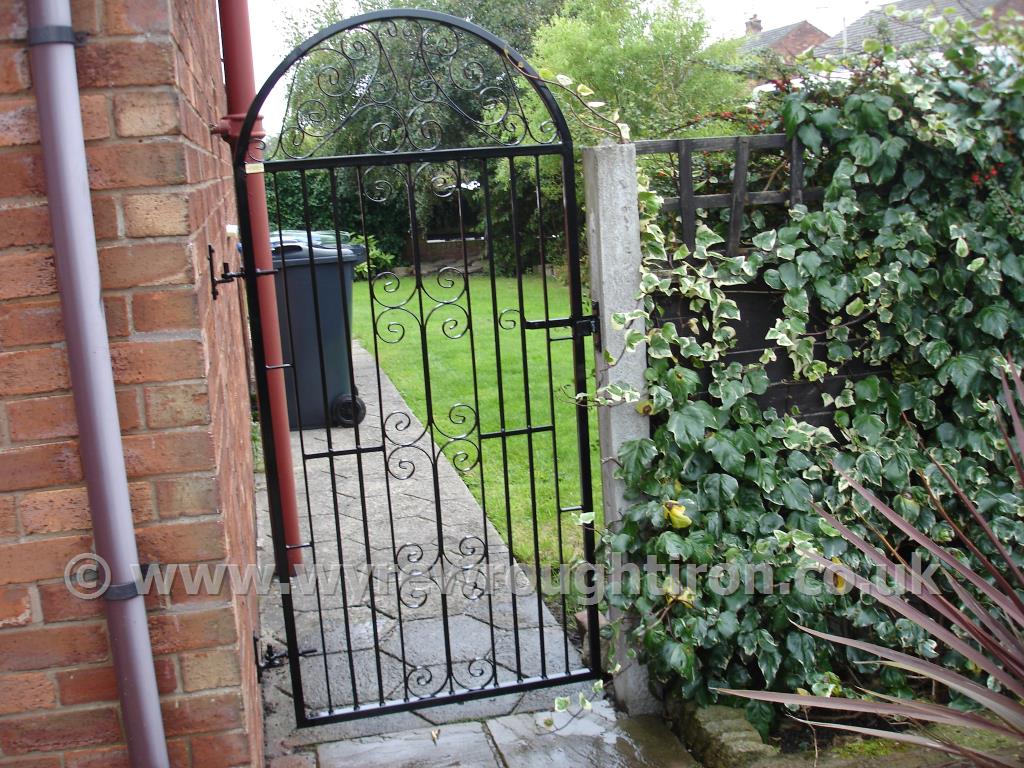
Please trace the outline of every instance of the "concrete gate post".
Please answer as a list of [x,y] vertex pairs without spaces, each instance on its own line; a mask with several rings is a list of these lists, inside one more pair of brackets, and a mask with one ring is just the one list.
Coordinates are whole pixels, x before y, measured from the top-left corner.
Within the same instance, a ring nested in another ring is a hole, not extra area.
[[[598,389],[612,383],[628,385],[641,392],[645,387],[646,346],[642,345],[623,357],[624,334],[613,329],[610,321],[612,313],[632,311],[642,305],[638,299],[641,246],[637,192],[636,150],[633,144],[608,144],[582,150],[585,182],[585,197],[591,292],[600,320],[600,345],[595,358]],[[623,442],[649,436],[649,420],[630,405],[601,407],[598,412],[603,508],[605,526],[619,521],[626,505],[623,482],[615,477],[616,458]],[[616,638],[615,659],[621,667],[615,678],[614,690],[617,703],[632,714],[659,713],[663,707],[650,691],[646,668],[629,656],[623,631]],[[612,608],[609,617],[612,621],[621,620],[622,630],[628,629],[625,616]],[[610,367],[605,361],[603,351],[608,351],[616,363]]]

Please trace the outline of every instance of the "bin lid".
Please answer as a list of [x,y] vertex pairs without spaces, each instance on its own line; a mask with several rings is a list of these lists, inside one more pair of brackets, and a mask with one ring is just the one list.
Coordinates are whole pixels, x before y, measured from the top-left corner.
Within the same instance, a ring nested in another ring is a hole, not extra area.
[[[279,266],[283,260],[288,267],[310,265],[310,251],[307,243],[287,239],[283,241],[271,240],[271,249],[274,266]],[[366,260],[366,250],[364,246],[356,244],[344,244],[341,248],[341,260],[345,263],[360,263]],[[322,264],[337,263],[339,255],[338,249],[334,247],[318,247],[314,245],[312,252],[313,264]]]

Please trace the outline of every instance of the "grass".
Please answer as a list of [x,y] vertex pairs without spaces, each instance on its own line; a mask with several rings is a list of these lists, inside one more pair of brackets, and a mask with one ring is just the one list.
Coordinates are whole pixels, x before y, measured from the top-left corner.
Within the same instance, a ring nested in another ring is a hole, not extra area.
[[[496,278],[493,295],[490,277],[478,276],[447,286],[442,275],[424,277],[426,294],[413,295],[412,277],[405,277],[393,292],[386,292],[382,280],[375,284],[373,301],[367,281],[354,285],[353,332],[367,350],[374,355],[421,422],[431,420],[435,440],[456,467],[464,470],[462,478],[519,560],[555,566],[583,555],[581,529],[568,509],[581,503],[575,406],[573,402],[571,342],[556,339],[567,336],[567,329],[523,330],[519,315],[520,295],[517,278]],[[522,279],[522,309],[528,321],[567,316],[568,290],[556,279],[530,275]],[[600,509],[600,469],[596,451],[597,430],[595,413],[589,412],[594,508]],[[550,430],[528,435],[479,437],[500,431],[504,422],[505,431],[554,425]],[[592,345],[588,343],[588,375],[593,372]],[[386,310],[384,303],[396,305],[408,298],[405,308]],[[426,344],[428,365],[424,366],[422,348]],[[429,370],[429,409],[426,381],[425,370]],[[445,438],[466,434],[467,440]],[[545,290],[549,309],[545,314]],[[480,413],[476,426],[473,412]],[[376,316],[376,334],[371,307]]]

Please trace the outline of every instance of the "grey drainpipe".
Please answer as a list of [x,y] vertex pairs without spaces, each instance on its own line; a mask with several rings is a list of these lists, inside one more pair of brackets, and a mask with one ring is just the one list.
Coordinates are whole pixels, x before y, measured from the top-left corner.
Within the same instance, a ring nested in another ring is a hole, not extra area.
[[131,764],[135,768],[167,768],[169,763],[143,596],[137,594],[132,566],[139,564],[116,403],[106,323],[104,318],[77,79],[69,0],[26,0],[29,13],[29,37],[31,72],[36,99],[66,345],[79,432],[80,454],[87,485],[96,554],[106,561],[111,585],[104,596],[111,651],[121,705],[121,713]]

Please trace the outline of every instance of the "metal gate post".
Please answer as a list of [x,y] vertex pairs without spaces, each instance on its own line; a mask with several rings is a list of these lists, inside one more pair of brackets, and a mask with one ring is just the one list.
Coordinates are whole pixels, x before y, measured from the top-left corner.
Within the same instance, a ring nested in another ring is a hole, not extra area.
[[[634,144],[608,144],[582,149],[585,186],[586,217],[592,297],[599,314],[601,344],[617,363],[610,368],[599,348],[595,357],[598,389],[615,382],[641,391],[645,388],[646,345],[640,344],[635,351],[624,356],[624,334],[613,329],[610,320],[613,313],[630,311],[642,307],[638,298],[641,246],[637,192],[636,152]],[[616,458],[623,442],[650,436],[649,420],[629,404],[617,407],[601,407],[598,412],[604,521],[607,528],[619,521],[626,505],[623,482],[614,476]],[[615,661],[621,665],[614,682],[615,699],[631,714],[648,714],[661,712],[661,703],[651,694],[646,668],[629,656],[625,633],[628,617],[612,607],[609,619],[621,621],[621,630],[616,634]],[[608,584],[612,585],[615,574],[610,572]]]

